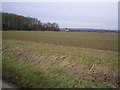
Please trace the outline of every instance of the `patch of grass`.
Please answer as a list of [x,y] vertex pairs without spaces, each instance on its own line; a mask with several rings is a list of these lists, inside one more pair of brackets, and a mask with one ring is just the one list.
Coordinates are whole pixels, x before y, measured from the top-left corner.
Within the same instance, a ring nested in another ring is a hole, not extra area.
[[[107,86],[101,83],[95,84],[90,81],[85,81],[80,78],[78,78],[72,75],[70,75],[61,69],[57,68],[52,68],[52,67],[47,69],[45,73],[40,67],[38,69],[38,65],[36,66],[31,65],[33,64],[26,62],[28,63],[22,63],[21,67],[18,67],[18,66],[20,63],[12,61],[11,59],[15,59],[15,57],[8,53],[7,54],[6,56],[5,53],[3,59],[4,60],[3,65],[3,77],[6,78],[13,83],[19,86],[19,87],[26,88],[54,88],[52,87],[57,88],[83,88],[98,87],[96,88],[101,87],[107,87]],[[23,66],[27,66],[26,65],[32,68],[27,68]],[[9,55],[9,59],[7,56],[8,55]]]
[[91,88],[89,87],[96,88],[117,87],[117,83],[116,81],[118,64],[117,59],[118,61],[117,52],[101,50],[95,50],[82,48],[76,47],[64,46],[48,44],[32,42],[26,41],[28,42],[17,40],[3,40],[3,77],[8,79],[12,82],[16,84],[20,87],[24,87],[43,88],[71,88]]

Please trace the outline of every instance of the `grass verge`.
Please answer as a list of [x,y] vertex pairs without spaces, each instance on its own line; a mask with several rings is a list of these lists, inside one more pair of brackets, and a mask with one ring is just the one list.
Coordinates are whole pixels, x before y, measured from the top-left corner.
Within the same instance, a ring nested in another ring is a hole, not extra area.
[[20,87],[41,88],[102,88],[113,87],[117,87],[117,70],[117,66],[118,62],[117,61],[118,57],[117,56],[117,52],[108,51],[100,50],[94,50],[90,49],[80,48],[65,46],[46,44],[31,42],[20,41],[12,40],[4,40],[3,43],[3,77],[6,78],[12,82]]

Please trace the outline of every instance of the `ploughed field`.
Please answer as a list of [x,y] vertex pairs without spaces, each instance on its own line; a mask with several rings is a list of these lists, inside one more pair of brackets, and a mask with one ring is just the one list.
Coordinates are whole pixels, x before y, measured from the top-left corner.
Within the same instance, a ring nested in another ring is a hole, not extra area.
[[106,33],[84,32],[53,32],[31,31],[3,31],[3,64],[2,63],[3,69],[3,78],[8,80],[19,87],[41,88],[106,88],[110,87],[113,88],[118,87],[118,34],[116,33]]

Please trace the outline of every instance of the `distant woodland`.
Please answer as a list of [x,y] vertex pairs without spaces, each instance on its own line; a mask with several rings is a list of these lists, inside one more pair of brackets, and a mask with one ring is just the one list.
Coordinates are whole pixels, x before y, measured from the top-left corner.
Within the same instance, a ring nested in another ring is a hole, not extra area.
[[39,31],[59,31],[59,27],[57,23],[53,23],[47,22],[49,23],[43,23],[39,20],[36,18],[26,17],[19,15],[8,13],[3,13],[2,11],[2,30],[23,30],[30,31],[34,30]]

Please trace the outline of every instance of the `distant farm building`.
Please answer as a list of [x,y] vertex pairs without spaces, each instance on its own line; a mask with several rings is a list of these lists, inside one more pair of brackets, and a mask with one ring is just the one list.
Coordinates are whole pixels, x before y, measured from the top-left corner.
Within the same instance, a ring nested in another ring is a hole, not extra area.
[[70,32],[70,29],[66,28],[63,28],[59,31],[66,32]]
[[71,31],[70,30],[66,28],[64,31],[67,32]]

